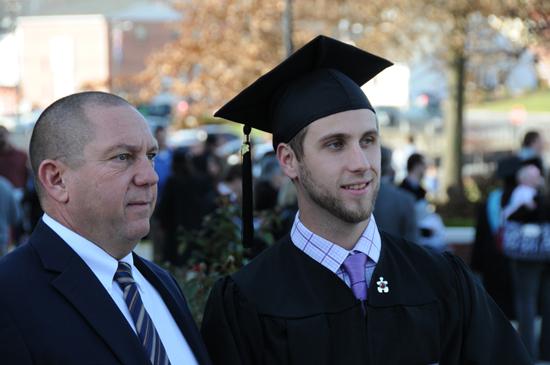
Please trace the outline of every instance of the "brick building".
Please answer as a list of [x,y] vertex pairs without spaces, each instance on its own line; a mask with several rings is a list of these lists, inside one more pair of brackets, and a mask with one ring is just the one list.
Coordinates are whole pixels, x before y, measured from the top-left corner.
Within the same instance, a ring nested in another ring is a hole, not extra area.
[[68,2],[50,1],[52,6],[28,11],[29,15],[19,17],[15,32],[19,57],[19,102],[28,108],[37,109],[43,108],[59,97],[82,90],[90,89],[111,91],[123,95],[133,92],[132,77],[144,69],[148,55],[176,37],[174,24],[180,19],[180,14],[161,1],[130,1],[126,0],[102,1],[74,1]]

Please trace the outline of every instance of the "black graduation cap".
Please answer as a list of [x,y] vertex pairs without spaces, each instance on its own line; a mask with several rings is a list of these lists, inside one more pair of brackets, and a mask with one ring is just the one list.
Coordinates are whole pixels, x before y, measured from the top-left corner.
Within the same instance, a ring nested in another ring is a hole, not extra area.
[[[325,36],[319,35],[288,58],[242,91],[213,115],[245,125],[244,131],[247,136],[245,144],[249,144],[248,136],[251,127],[273,134],[273,144],[275,149],[280,142],[287,143],[302,129],[317,119],[340,112],[365,108],[375,111],[360,87],[392,63],[387,60],[350,45]],[[252,219],[252,190],[250,153],[249,149],[243,149],[243,243],[247,246],[251,245],[253,236]]]

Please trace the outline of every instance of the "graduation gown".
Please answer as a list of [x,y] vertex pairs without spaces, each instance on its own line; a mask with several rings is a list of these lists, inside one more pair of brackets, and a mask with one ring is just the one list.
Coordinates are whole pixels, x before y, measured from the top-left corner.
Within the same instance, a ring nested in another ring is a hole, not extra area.
[[[351,365],[360,364],[385,365],[400,364],[480,364],[519,365],[532,363],[527,353],[509,322],[465,266],[461,260],[450,254],[435,254],[416,245],[381,232],[382,242],[381,256],[371,279],[366,303],[359,302],[342,280],[294,246],[289,235],[260,255],[238,272],[217,282],[212,291],[205,310],[202,333],[214,364],[314,364],[318,365],[341,364]],[[379,291],[377,283],[382,276],[387,283],[388,292]]]

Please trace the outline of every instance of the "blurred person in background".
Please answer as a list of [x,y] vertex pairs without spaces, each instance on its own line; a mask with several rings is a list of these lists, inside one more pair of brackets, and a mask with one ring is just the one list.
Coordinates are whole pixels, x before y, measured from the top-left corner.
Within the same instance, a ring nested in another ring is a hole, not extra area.
[[34,183],[34,178],[32,172],[30,176],[26,185],[21,203],[23,214],[23,228],[26,237],[20,238],[19,243],[25,242],[25,240],[32,232],[34,228],[44,213],[40,204],[39,198]]
[[231,204],[235,204],[240,205],[242,202],[242,169],[241,165],[229,165],[225,170],[222,174],[223,174],[221,180],[217,183],[216,188],[219,198],[226,201]]
[[416,243],[419,233],[416,219],[415,204],[415,198],[412,194],[397,187],[394,183],[394,172],[391,166],[392,157],[392,151],[388,148],[381,146],[381,173],[380,186],[373,213],[380,229],[396,236],[401,237]]
[[259,162],[261,168],[261,172],[254,185],[254,197],[255,211],[274,210],[277,206],[278,197],[280,189],[287,177],[282,172],[274,152],[272,153],[266,153]]
[[204,142],[192,147],[191,151],[192,161],[193,167],[197,172],[206,174],[218,179],[220,178],[220,174],[223,168],[220,161],[219,171],[217,170],[213,172],[208,170],[212,169],[211,168],[210,163],[212,163],[212,159],[217,157],[217,149],[220,145],[221,141],[219,136],[215,134],[208,134]]
[[0,257],[6,254],[8,251],[9,246],[12,241],[13,230],[19,223],[21,215],[20,209],[16,199],[14,190],[10,182],[0,175]]
[[415,211],[419,234],[416,242],[424,246],[437,251],[442,252],[448,249],[446,241],[446,227],[440,215],[435,212],[435,207],[425,199],[421,199],[416,202],[415,207]]
[[217,155],[214,148],[216,137],[212,136],[209,143],[210,147],[204,150],[198,155],[194,154],[193,152],[189,155],[191,172],[200,182],[202,189],[205,193],[203,202],[204,210],[207,214],[213,212],[219,205],[218,199],[220,195],[218,189],[218,187],[222,180],[228,168],[226,161]]
[[407,174],[400,184],[399,187],[409,192],[414,195],[417,201],[426,198],[426,191],[422,185],[422,181],[427,168],[427,165],[425,161],[424,156],[417,152],[411,154],[407,160]]
[[427,192],[422,186],[427,167],[424,155],[418,153],[412,153],[407,162],[407,175],[399,186],[402,189],[412,194],[415,198],[415,213],[418,230],[417,243],[435,250],[441,252],[447,249],[444,223],[440,216],[434,211],[434,207],[427,201]]
[[186,151],[176,149],[173,154],[171,172],[166,182],[164,194],[160,198],[154,217],[158,221],[162,239],[162,253],[161,260],[176,265],[184,263],[187,259],[187,255],[191,252],[191,248],[186,248],[185,252],[179,252],[179,246],[183,234],[200,228],[203,218],[206,213],[206,191],[201,179],[194,174]]
[[535,164],[527,164],[519,169],[516,175],[517,185],[514,189],[511,195],[508,203],[503,210],[504,219],[511,219],[510,217],[515,214],[521,209],[527,210],[531,213],[530,217],[534,219],[538,216],[537,211],[541,209],[541,204],[536,202],[540,199],[541,190],[544,184],[544,178],[542,177],[540,169]]
[[[172,173],[172,166],[173,150],[167,144],[167,129],[163,126],[157,126],[154,131],[154,136],[157,141],[159,148],[155,161],[154,168],[159,178],[157,193],[157,207],[163,199],[162,198],[165,190],[165,186]],[[158,209],[156,209],[151,219],[150,237],[153,244],[153,253],[155,260],[161,262],[167,259],[164,245],[167,239],[164,235],[165,231],[161,226],[162,221],[159,221]]]
[[[278,161],[274,152],[268,152],[257,162],[260,167],[260,174],[255,180],[253,192],[254,198],[254,211],[256,212],[255,227],[269,230],[275,241],[287,234],[292,225],[297,209],[295,191],[291,182],[284,174],[281,169]],[[260,242],[258,234],[255,238],[263,247],[267,246],[266,242]]]
[[[22,209],[22,203],[25,192],[26,185],[30,177],[29,171],[27,154],[23,151],[15,147],[10,140],[10,133],[4,126],[0,125],[0,175],[8,180],[12,187],[16,201],[20,209]],[[29,219],[24,215],[17,225],[13,229],[13,238],[15,245],[24,240],[25,232],[29,234],[33,227],[28,224]]]
[[506,191],[512,191],[516,184],[515,177],[519,164],[519,160],[504,159],[498,162],[493,178],[495,187],[491,189],[485,201],[478,206],[475,230],[475,237],[472,249],[471,262],[471,268],[480,275],[485,288],[509,319],[516,319],[513,293],[512,274],[510,260],[502,251],[502,229],[503,225],[502,212],[503,196]]
[[539,169],[544,176],[545,174],[545,165],[542,156],[544,149],[544,141],[542,137],[538,131],[531,130],[531,131],[526,132],[522,141],[520,149],[517,154],[521,161],[526,161],[531,160]]
[[427,195],[430,197],[435,197],[438,195],[440,187],[439,176],[439,169],[436,162],[430,162],[427,167],[424,178],[424,185],[427,191]]
[[[526,259],[511,259],[516,315],[518,322],[518,330],[525,345],[533,358],[550,362],[550,261],[537,261]],[[503,210],[504,225],[510,220],[521,224],[514,229],[527,230],[541,230],[541,224],[546,220],[548,205],[541,190],[544,184],[544,180],[537,165],[529,162],[520,167],[516,175],[517,184]],[[540,306],[542,321],[540,338],[537,344],[535,334],[535,320]],[[542,239],[550,240],[550,237],[544,237],[544,231],[538,233]],[[531,233],[537,234],[537,231]]]
[[504,176],[502,191],[501,206],[507,205],[513,191],[517,185],[517,180],[516,175],[519,169],[523,166],[530,164],[537,166],[542,176],[546,176],[545,171],[544,163],[542,159],[542,155],[544,148],[544,140],[538,131],[531,130],[531,131],[526,132],[522,140],[520,149],[514,154],[501,158],[497,163],[497,174]]
[[274,238],[277,240],[282,239],[291,229],[298,210],[297,192],[292,180],[285,176],[285,179],[282,183],[277,198],[277,213],[280,220],[280,227],[279,232],[274,232]]
[[155,139],[156,139],[159,146],[159,151],[155,159],[155,165],[154,167],[156,172],[159,177],[158,188],[158,196],[161,197],[163,193],[165,185],[167,181],[173,170],[172,167],[173,150],[166,144],[167,138],[167,129],[163,126],[157,126],[154,132]]
[[16,148],[10,141],[9,131],[4,126],[0,125],[0,175],[6,178],[12,185],[16,192],[18,200],[21,199],[28,177],[27,154],[23,151]]

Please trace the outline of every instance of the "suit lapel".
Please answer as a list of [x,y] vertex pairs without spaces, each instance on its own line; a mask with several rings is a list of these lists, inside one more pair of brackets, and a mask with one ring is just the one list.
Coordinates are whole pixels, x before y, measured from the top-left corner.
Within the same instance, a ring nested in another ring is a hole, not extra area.
[[201,364],[211,364],[198,329],[185,303],[185,300],[176,283],[171,277],[164,273],[160,275],[151,267],[149,263],[138,256],[134,253],[134,264],[146,279],[153,285],[160,295],[168,308],[179,328],[193,352],[197,360]]
[[45,269],[59,273],[51,282],[52,286],[81,314],[85,322],[90,326],[112,351],[122,364],[149,364],[148,360],[137,337],[118,308],[109,295],[90,269],[82,260],[63,240],[41,221],[40,221],[29,242],[36,250],[41,259]]

